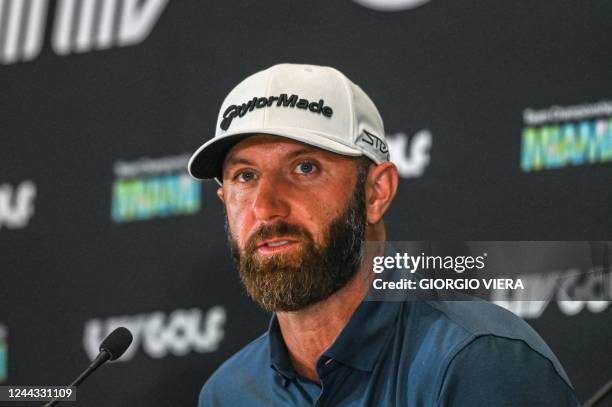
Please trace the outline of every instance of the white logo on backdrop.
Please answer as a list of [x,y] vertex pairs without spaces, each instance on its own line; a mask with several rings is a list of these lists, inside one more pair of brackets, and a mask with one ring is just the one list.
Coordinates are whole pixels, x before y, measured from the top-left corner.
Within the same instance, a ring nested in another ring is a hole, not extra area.
[[[138,44],[149,35],[169,0],[58,0],[54,16],[51,42],[53,50],[59,55],[84,52]],[[46,24],[49,0],[0,0],[0,33],[5,33],[0,38],[0,64],[9,64],[21,61],[28,61],[37,57],[41,51]]]
[[423,5],[431,0],[353,0],[357,3],[368,8],[379,11],[398,11],[405,10],[417,7]]
[[586,273],[582,273],[576,269],[571,270],[534,274],[519,276],[528,289],[522,290],[493,290],[491,300],[492,302],[509,310],[521,317],[527,319],[535,319],[540,317],[550,303],[556,301],[561,312],[568,316],[576,315],[585,309],[593,313],[599,313],[608,308],[610,301],[606,300],[595,300],[599,298],[612,298],[612,272],[604,272],[600,269],[593,269]]
[[422,175],[426,167],[430,162],[430,151],[432,144],[432,133],[428,130],[424,129],[416,133],[411,139],[408,147],[409,137],[403,133],[399,133],[392,135],[387,135],[387,142],[391,156],[391,160],[397,167],[399,174],[402,178],[409,178],[418,177]]
[[26,226],[34,212],[34,207],[33,203],[36,195],[36,185],[31,181],[24,181],[16,188],[9,184],[4,184],[0,185],[0,230],[3,225],[10,229],[22,228]]
[[203,353],[216,351],[224,335],[223,327],[226,320],[226,309],[220,306],[216,306],[209,309],[205,314],[202,310],[195,308],[188,310],[176,310],[168,315],[161,311],[143,315],[111,317],[105,320],[93,319],[86,322],[83,339],[85,350],[90,359],[94,359],[99,352],[99,345],[105,337],[117,327],[123,326],[130,330],[133,336],[133,342],[120,360],[127,361],[131,359],[141,347],[148,356],[156,359],[165,357],[169,352],[176,356],[182,356],[192,351]]

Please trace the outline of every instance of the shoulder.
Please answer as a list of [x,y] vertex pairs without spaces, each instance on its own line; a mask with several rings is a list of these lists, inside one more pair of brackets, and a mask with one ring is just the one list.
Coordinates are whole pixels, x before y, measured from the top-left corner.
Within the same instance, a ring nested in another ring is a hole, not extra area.
[[469,406],[512,405],[532,405],[558,407],[579,405],[574,390],[564,374],[560,373],[553,360],[536,350],[523,340],[491,335],[482,335],[475,338],[452,355],[437,385],[438,389],[437,405]]
[[[518,392],[525,395],[540,391],[540,398],[544,393],[538,387],[545,386],[556,395],[561,395],[567,400],[575,399],[571,383],[557,358],[541,337],[522,319],[510,312],[494,304],[476,299],[465,301],[421,301],[413,304],[418,315],[416,319],[418,328],[427,332],[423,342],[441,344],[445,351],[439,358],[439,369],[437,373],[437,387],[445,397],[455,394],[453,390],[460,384],[464,390],[473,388],[475,396],[481,389],[485,392],[497,388],[500,402],[511,393]],[[507,394],[502,391],[503,386],[509,386]],[[476,399],[471,399],[472,405],[479,405]],[[450,399],[445,399],[445,404],[453,404]],[[460,394],[467,395],[470,391],[464,391]],[[559,405],[576,405],[564,403]]]
[[495,304],[472,297],[466,297],[468,300],[442,301],[419,301],[420,306],[427,309],[436,319],[437,323],[455,327],[467,337],[474,337],[484,335],[492,335],[524,340],[540,350],[545,352],[548,348],[538,334],[523,320],[509,311]]
[[256,378],[262,379],[262,374],[271,369],[264,369],[270,365],[270,356],[268,342],[268,334],[265,333],[247,345],[223,363],[210,377],[202,387],[199,397],[199,406],[230,405],[240,401],[235,398],[239,397],[242,392],[237,392],[236,389],[243,389],[246,387],[255,387]]
[[478,338],[483,336],[520,341],[535,352],[546,358],[551,360],[559,374],[565,377],[565,373],[554,354],[535,330],[525,321],[509,311],[497,305],[478,299],[474,299],[466,301],[424,301],[424,306],[428,307],[439,316],[441,324],[455,327],[460,339],[456,351],[460,351],[465,346]]

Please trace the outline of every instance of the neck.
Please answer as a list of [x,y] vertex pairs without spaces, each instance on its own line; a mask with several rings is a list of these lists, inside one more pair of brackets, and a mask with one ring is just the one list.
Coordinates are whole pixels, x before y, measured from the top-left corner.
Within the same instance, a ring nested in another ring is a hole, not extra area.
[[[308,378],[319,385],[320,381],[316,371],[316,363],[321,356],[333,343],[342,331],[365,296],[371,284],[372,277],[371,266],[373,256],[381,254],[384,249],[384,243],[374,251],[368,250],[360,269],[346,285],[328,298],[296,312],[278,312],[277,316],[282,335],[294,368],[299,375]],[[367,233],[368,240],[384,241],[384,231],[381,239],[370,239],[376,236],[372,233]]]

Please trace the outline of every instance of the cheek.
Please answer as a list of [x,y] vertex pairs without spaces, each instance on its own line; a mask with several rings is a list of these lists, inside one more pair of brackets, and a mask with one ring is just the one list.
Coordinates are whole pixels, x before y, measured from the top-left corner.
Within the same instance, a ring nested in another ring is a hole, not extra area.
[[328,238],[325,234],[327,233],[330,223],[342,214],[348,202],[344,197],[341,200],[337,193],[329,193],[326,191],[318,191],[316,194],[305,196],[300,200],[294,203],[294,221],[306,227],[312,234],[317,244],[323,244],[324,240]]
[[249,229],[248,228],[249,216],[251,212],[249,210],[250,204],[244,195],[238,194],[226,194],[225,207],[229,229],[237,243],[242,247],[242,243],[245,239]]

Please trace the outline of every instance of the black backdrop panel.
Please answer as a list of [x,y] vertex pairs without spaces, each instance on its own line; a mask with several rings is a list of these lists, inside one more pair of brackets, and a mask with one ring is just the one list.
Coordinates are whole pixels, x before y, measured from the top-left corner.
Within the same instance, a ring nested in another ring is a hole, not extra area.
[[[245,76],[282,61],[336,66],[366,91],[378,105],[392,144],[405,147],[392,153],[403,174],[398,195],[386,219],[390,240],[446,239],[477,240],[611,240],[612,121],[605,104],[612,99],[610,1],[432,1],[394,13],[375,10],[351,1],[286,2],[123,0],[66,1],[0,0],[0,58],[2,138],[0,153],[0,380],[4,384],[67,384],[89,361],[87,349],[116,324],[128,324],[138,334],[130,357],[102,369],[79,392],[77,405],[194,406],[202,383],[229,356],[265,331],[268,318],[243,293],[226,247],[223,214],[213,183],[196,183],[185,176],[184,158],[213,134],[217,111],[227,92]],[[611,307],[587,307],[572,315],[552,301],[538,318],[527,318],[558,354],[583,401],[612,375]],[[525,110],[553,112],[558,105],[568,113],[533,126],[525,120]],[[534,149],[524,151],[523,133],[530,127],[539,134]],[[583,122],[594,127],[583,139],[570,132]],[[542,128],[567,129],[563,136],[542,136]],[[520,167],[525,154],[534,156],[530,171]],[[605,107],[580,113],[598,102]]]

